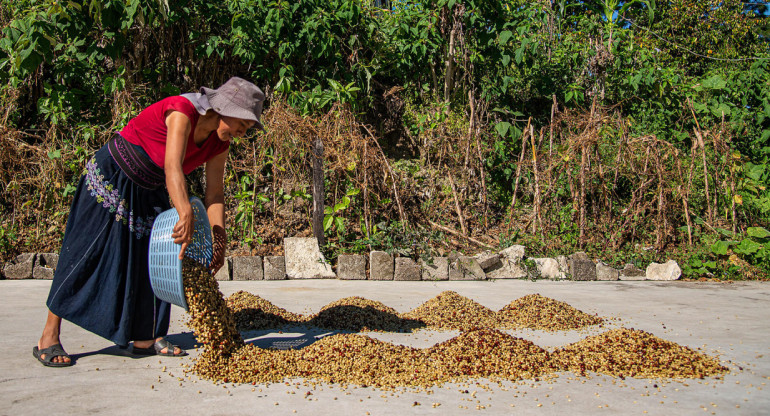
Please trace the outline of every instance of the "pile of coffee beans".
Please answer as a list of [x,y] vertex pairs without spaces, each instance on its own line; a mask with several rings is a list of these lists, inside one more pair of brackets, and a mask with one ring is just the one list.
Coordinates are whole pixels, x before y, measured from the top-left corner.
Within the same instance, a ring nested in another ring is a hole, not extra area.
[[185,258],[182,265],[184,292],[188,307],[188,313],[190,317],[188,324],[195,334],[198,341],[203,345],[205,349],[219,355],[229,355],[244,344],[237,328],[233,314],[227,306],[223,296],[219,289],[219,285],[208,268],[193,260]]
[[659,338],[647,332],[633,329],[620,328],[589,337],[554,352],[553,356],[560,368],[584,375],[589,371],[623,378],[627,377],[642,378],[669,378],[673,379],[692,378],[701,378],[724,374],[729,370],[720,364],[718,360],[693,349]]
[[468,331],[483,328],[494,328],[498,325],[494,311],[464,296],[452,291],[445,291],[416,308],[402,315],[406,318],[424,322],[428,327],[436,329],[451,329],[463,331]]
[[[573,329],[601,323],[602,319],[584,313],[564,303],[536,295],[524,296],[496,312],[454,292],[444,292],[409,312],[401,314],[384,304],[359,297],[345,298],[325,306],[319,313],[309,316],[291,313],[255,295],[239,291],[225,301],[210,271],[194,262],[184,262],[185,295],[189,306],[190,324],[203,348],[191,370],[200,377],[216,381],[238,383],[275,383],[295,378],[347,385],[351,384],[389,389],[404,387],[427,388],[431,386],[483,378],[495,381],[529,379],[538,379],[560,371],[571,371],[582,375],[593,372],[619,377],[662,378],[698,378],[723,375],[727,370],[717,360],[702,353],[658,338],[646,332],[622,328],[589,337],[551,353],[529,341],[498,331],[499,327],[532,328],[551,330]],[[382,341],[360,334],[336,334],[321,339],[302,349],[263,349],[243,342],[237,329],[278,328],[287,324],[301,324],[341,330],[409,331],[422,327],[461,330],[460,335],[426,349],[420,349]]]
[[545,297],[538,294],[531,294],[518,299],[507,305],[497,312],[498,324],[500,328],[515,329],[525,328],[552,331],[558,331],[578,329],[603,323],[603,318],[587,314],[573,307],[566,303]]

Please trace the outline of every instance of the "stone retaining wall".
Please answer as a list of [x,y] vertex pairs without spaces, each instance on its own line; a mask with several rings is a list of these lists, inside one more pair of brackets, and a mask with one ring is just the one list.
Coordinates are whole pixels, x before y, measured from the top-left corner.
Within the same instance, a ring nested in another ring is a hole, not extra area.
[[[320,251],[315,238],[288,238],[283,241],[288,258],[281,256],[245,256],[229,257],[216,276],[217,280],[266,280],[335,278],[344,280],[442,281],[455,280],[538,279],[591,281],[644,280],[676,280],[680,278],[681,271],[676,261],[671,260],[663,264],[653,263],[641,270],[630,264],[619,270],[589,258],[584,252],[555,258],[526,258],[524,246],[515,245],[496,253],[482,253],[472,257],[453,254],[447,257],[435,257],[417,262],[410,258],[393,256],[383,251],[372,251],[369,255],[339,254],[335,267],[330,266]],[[52,279],[58,258],[57,253],[23,253],[3,266],[2,279]]]

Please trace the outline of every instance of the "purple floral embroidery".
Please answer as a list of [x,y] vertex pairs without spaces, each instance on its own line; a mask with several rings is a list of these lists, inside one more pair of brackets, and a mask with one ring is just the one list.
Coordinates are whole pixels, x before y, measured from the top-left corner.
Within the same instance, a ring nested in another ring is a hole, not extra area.
[[[145,218],[139,217],[135,217],[133,211],[128,211],[126,202],[112,184],[105,180],[93,158],[86,164],[86,182],[91,195],[106,209],[115,214],[115,220],[129,226],[130,231],[135,234],[137,239],[150,235],[153,223],[155,219],[156,215],[149,216]],[[162,210],[158,207],[155,207],[156,214]]]

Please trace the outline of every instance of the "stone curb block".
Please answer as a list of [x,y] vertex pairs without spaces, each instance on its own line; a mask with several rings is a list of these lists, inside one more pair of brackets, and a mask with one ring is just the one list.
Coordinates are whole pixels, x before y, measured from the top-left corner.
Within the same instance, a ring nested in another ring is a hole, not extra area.
[[646,280],[665,281],[669,281],[678,280],[681,275],[681,270],[677,262],[673,260],[670,260],[663,264],[655,263],[651,263],[646,270]]
[[646,272],[639,269],[633,265],[629,263],[619,272],[619,280],[624,281],[642,281],[646,279]]
[[231,271],[232,271],[231,262],[232,257],[226,257],[222,267],[218,271],[215,275],[215,280],[220,281],[228,281],[232,280],[232,276]]
[[551,279],[562,280],[567,278],[566,274],[564,270],[560,267],[558,260],[551,258],[534,258],[532,259],[535,263],[537,270],[542,278]]
[[593,281],[597,280],[596,270],[596,266],[584,252],[578,252],[568,257],[569,271],[574,281]]
[[427,261],[421,259],[421,276],[422,280],[431,281],[444,281],[449,280],[449,263],[447,257],[432,257],[432,265]]
[[337,275],[340,280],[366,280],[366,256],[362,255],[355,255],[343,254],[338,256],[337,263]]
[[394,280],[394,260],[392,256],[386,252],[382,251],[371,251],[369,257],[369,280]]
[[461,256],[449,263],[449,280],[457,281],[462,280],[486,280],[486,274],[475,257]]
[[24,253],[17,256],[6,264],[3,269],[3,273],[7,279],[13,280],[30,279],[33,277],[33,269],[37,255],[34,253]]
[[262,256],[237,256],[232,258],[232,276],[233,280],[241,281],[260,280],[264,279]]
[[497,253],[484,252],[479,254],[474,257],[477,261],[479,265],[482,269],[485,272],[502,267],[501,255]]
[[35,279],[52,280],[58,263],[59,255],[56,253],[39,253],[36,257],[33,269],[33,278]]
[[602,281],[615,281],[619,280],[619,271],[607,265],[600,261],[596,265],[596,272],[597,280]]
[[289,279],[337,278],[331,267],[326,261],[318,245],[318,240],[313,237],[290,237],[284,239],[285,266],[286,274]]
[[397,257],[394,262],[394,280],[399,281],[419,281],[421,276],[419,265],[412,259],[407,257]]
[[488,279],[518,279],[527,277],[527,271],[522,267],[521,262],[524,258],[525,254],[525,247],[521,245],[513,245],[499,252],[501,256],[501,266],[489,270],[485,270]]
[[286,276],[285,261],[284,256],[265,256],[263,260],[264,272],[264,280],[285,280]]

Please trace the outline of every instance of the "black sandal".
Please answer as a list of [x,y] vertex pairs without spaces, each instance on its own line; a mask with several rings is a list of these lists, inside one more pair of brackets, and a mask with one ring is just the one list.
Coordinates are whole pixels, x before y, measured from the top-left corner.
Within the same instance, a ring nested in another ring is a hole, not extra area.
[[[180,357],[188,355],[187,352],[180,348],[180,354],[174,354],[174,352],[178,346],[172,344],[164,338],[154,343],[152,346],[145,348],[139,348],[134,345],[132,350],[135,355],[149,356],[153,355],[157,355],[175,357]],[[161,352],[165,348],[167,352]]]
[[[57,343],[41,350],[37,346],[33,347],[33,355],[39,362],[48,367],[68,367],[74,364],[71,357],[66,352],[61,345]],[[71,360],[67,362],[55,362],[52,360],[56,357],[65,357]],[[41,357],[45,354],[45,358]]]

